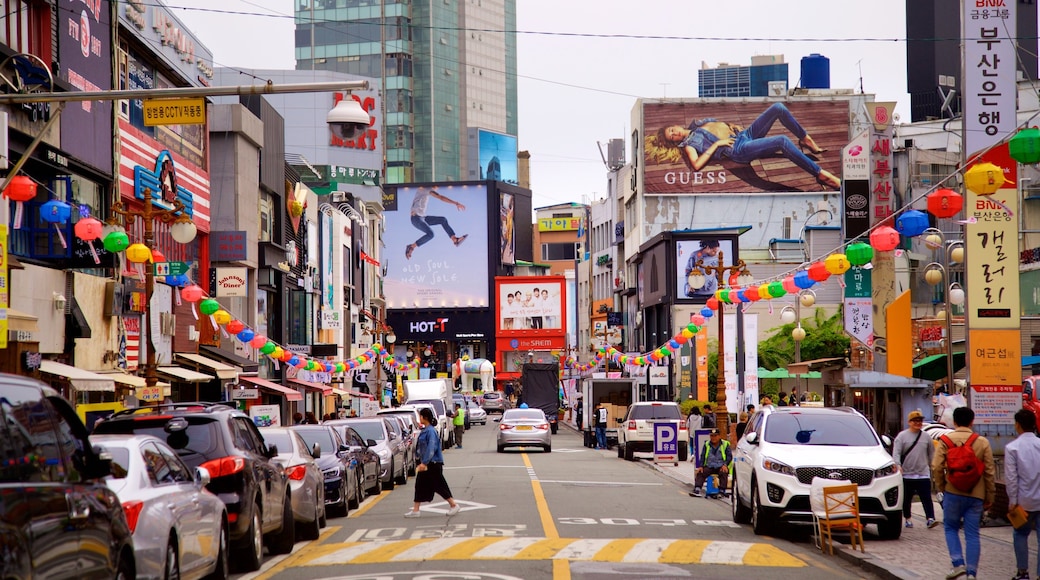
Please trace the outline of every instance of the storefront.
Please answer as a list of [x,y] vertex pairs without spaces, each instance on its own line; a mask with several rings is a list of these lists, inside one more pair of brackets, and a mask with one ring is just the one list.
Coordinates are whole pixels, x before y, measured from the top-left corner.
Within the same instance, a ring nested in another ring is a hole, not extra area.
[[298,412],[302,414],[303,395],[297,390],[259,377],[240,375],[238,388],[231,390],[232,400],[238,402],[239,408],[253,416],[258,416],[254,411],[254,406],[264,412],[273,407],[278,409],[277,415],[281,418],[280,426],[292,425],[292,416]]
[[446,309],[422,311],[388,311],[387,322],[394,330],[397,339],[393,347],[394,358],[401,362],[419,360],[419,374],[451,376],[451,365],[464,355],[470,358],[491,358],[494,333],[494,315],[491,309]]

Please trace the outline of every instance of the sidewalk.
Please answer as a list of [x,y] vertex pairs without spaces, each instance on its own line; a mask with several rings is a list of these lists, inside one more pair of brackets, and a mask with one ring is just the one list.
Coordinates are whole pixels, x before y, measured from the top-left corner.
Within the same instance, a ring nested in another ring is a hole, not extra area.
[[[882,578],[895,579],[943,579],[951,567],[947,554],[944,531],[941,525],[933,529],[926,528],[923,509],[919,501],[913,503],[914,528],[904,530],[899,540],[891,541],[878,540],[873,525],[866,526],[866,554],[851,550],[845,545],[835,546],[836,556],[859,565]],[[996,527],[982,527],[981,542],[982,553],[978,573],[978,578],[1010,578],[1015,571],[1012,530],[1010,526]],[[643,463],[692,489],[695,473],[694,465],[685,461],[677,466],[671,464],[654,464],[648,460],[640,459]],[[1036,540],[1034,535],[1030,540],[1030,575],[1036,571]],[[935,502],[936,519],[942,521],[941,507]],[[707,501],[700,498],[690,498],[690,501]]]

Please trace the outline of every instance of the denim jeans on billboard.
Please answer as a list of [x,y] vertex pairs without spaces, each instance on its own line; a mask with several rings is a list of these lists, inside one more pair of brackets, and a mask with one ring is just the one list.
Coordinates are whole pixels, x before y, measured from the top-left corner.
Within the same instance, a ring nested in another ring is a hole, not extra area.
[[[951,562],[954,567],[965,565],[968,574],[974,575],[977,571],[980,557],[980,528],[983,509],[983,500],[968,496],[948,492],[943,494],[942,506],[943,510],[943,521],[946,541]],[[963,551],[959,533],[962,528],[964,529],[965,542]]]
[[[1016,562],[1016,568],[1020,570],[1028,570],[1029,565],[1028,542],[1030,534],[1034,529],[1037,533],[1038,542],[1040,542],[1040,511],[1027,512],[1027,521],[1025,525],[1014,530],[1013,539]],[[1038,553],[1037,576],[1040,577],[1040,547],[1038,547]]]
[[430,226],[438,225],[442,226],[444,230],[450,237],[454,237],[455,233],[449,224],[447,218],[440,216],[419,216],[413,215],[410,219],[412,225],[425,234],[415,242],[415,246],[421,246],[434,239],[434,233]]
[[813,176],[819,176],[821,167],[804,154],[797,144],[788,137],[782,135],[766,136],[774,123],[778,120],[799,140],[805,137],[807,133],[783,104],[775,103],[764,112],[747,128],[737,135],[729,156],[735,162],[749,164],[754,161],[779,154]]

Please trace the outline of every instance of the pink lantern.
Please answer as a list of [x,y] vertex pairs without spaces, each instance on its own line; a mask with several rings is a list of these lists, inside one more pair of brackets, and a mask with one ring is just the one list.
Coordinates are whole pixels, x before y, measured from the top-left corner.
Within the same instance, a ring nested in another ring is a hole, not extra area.
[[795,282],[793,276],[787,276],[782,280],[781,284],[784,290],[785,290],[789,293],[797,293],[800,289]]
[[894,250],[899,246],[900,236],[897,230],[889,226],[881,226],[870,233],[870,241],[871,245],[875,250],[885,252]]
[[250,344],[253,348],[258,349],[264,346],[268,341],[267,337],[257,334],[250,342]]
[[100,259],[93,244],[93,240],[99,239],[103,232],[103,225],[101,221],[91,217],[86,217],[79,220],[74,227],[74,234],[81,240],[87,243],[95,264],[100,264]]
[[190,284],[181,289],[180,293],[183,300],[193,303],[198,302],[205,295],[205,291],[202,288],[195,284]]

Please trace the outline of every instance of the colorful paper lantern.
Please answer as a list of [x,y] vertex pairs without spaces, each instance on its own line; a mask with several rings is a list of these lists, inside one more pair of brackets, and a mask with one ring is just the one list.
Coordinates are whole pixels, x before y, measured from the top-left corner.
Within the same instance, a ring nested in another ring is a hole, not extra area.
[[103,244],[106,250],[111,253],[117,253],[125,250],[129,247],[130,243],[128,235],[124,232],[120,231],[114,231],[106,235],[103,241]]
[[51,200],[40,206],[40,216],[43,221],[55,224],[64,224],[68,222],[71,217],[71,205],[67,203],[57,200]]
[[778,298],[782,297],[786,295],[787,291],[784,287],[782,282],[776,281],[768,284],[768,289],[769,295],[773,298]]
[[16,202],[16,209],[13,222],[14,224],[14,229],[20,229],[23,217],[24,209],[24,202],[33,200],[36,196],[37,190],[37,184],[29,177],[22,175],[17,175],[9,180],[2,193],[4,197]]
[[836,253],[828,256],[824,261],[827,271],[833,275],[840,275],[845,273],[851,266],[846,255],[842,253]]
[[898,215],[895,222],[895,227],[899,234],[908,237],[915,237],[920,235],[930,226],[927,214],[918,210],[907,210]]
[[95,240],[101,237],[103,229],[102,222],[92,217],[87,217],[79,220],[74,227],[74,234],[81,240],[88,242]]
[[874,252],[873,248],[869,244],[862,242],[855,242],[847,247],[845,253],[849,263],[853,266],[862,266],[871,262],[873,258]]
[[825,263],[823,262],[814,262],[807,270],[809,278],[818,283],[824,282],[831,276],[831,272],[829,272]]
[[129,262],[136,264],[142,264],[151,261],[152,255],[151,250],[143,244],[139,243],[135,243],[126,248],[126,257]]
[[239,333],[235,336],[243,343],[249,343],[255,336],[254,331],[248,328],[245,328]]
[[231,320],[231,314],[225,310],[221,309],[212,314],[214,321],[219,325],[224,325],[228,324]]
[[220,310],[221,306],[219,302],[214,299],[204,299],[199,304],[199,309],[201,313],[208,316],[214,314]]
[[1040,162],[1040,130],[1036,127],[1029,127],[1021,130],[1013,137],[1008,141],[1008,149],[1010,156],[1018,162],[1024,164],[1035,164]]
[[744,291],[744,294],[750,302],[756,302],[762,299],[761,298],[758,286],[751,286]]
[[252,347],[256,349],[259,349],[265,345],[269,340],[264,336],[257,333],[249,342]]
[[768,300],[774,297],[770,292],[770,284],[764,283],[758,286],[759,296],[763,299]]
[[718,299],[714,297],[711,297],[706,300],[706,307],[713,311],[717,311],[720,305]]
[[295,355],[293,355],[286,361],[285,362],[290,365],[295,367],[299,365],[300,361],[299,357]]
[[963,209],[963,196],[959,193],[949,189],[939,189],[930,193],[926,196],[928,212],[938,218],[945,219],[951,218],[957,215]]
[[700,310],[700,314],[706,319],[707,319],[711,318],[714,314],[714,310],[706,306]]
[[1006,182],[1002,168],[989,162],[975,164],[964,173],[964,182],[966,187],[975,194],[980,196],[991,195],[1001,188]]
[[809,289],[817,282],[811,278],[807,270],[800,270],[793,276],[794,282],[798,289]]
[[181,298],[186,301],[192,303],[198,302],[205,295],[205,291],[202,288],[195,284],[190,284],[181,289]]
[[797,292],[800,288],[795,284],[793,276],[787,276],[782,279],[781,283],[781,287],[788,293],[793,293]]
[[226,324],[226,328],[227,332],[233,335],[236,335],[243,330],[245,327],[244,323],[239,320],[231,320]]
[[[705,321],[704,316],[700,314],[695,314],[691,316],[691,324],[698,327],[703,325]],[[692,331],[695,332],[697,331]]]
[[875,250],[885,252],[894,250],[899,246],[900,238],[899,234],[894,228],[887,226],[880,226],[870,233],[870,244]]
[[274,352],[277,346],[273,341],[268,341],[260,348],[260,352],[265,355],[270,354]]

